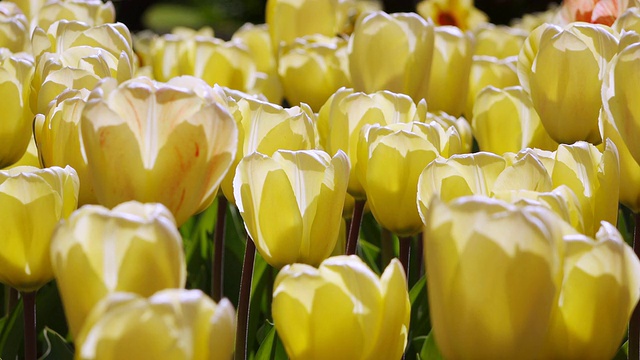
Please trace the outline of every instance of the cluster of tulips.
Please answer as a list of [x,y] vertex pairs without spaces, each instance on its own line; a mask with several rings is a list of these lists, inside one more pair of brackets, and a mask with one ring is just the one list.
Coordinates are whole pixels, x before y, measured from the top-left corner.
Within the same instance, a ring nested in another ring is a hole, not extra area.
[[[620,209],[640,217],[640,9],[634,1],[569,1],[544,13],[527,15],[510,27],[493,25],[469,0],[424,0],[413,13],[386,14],[376,2],[351,0],[267,0],[265,25],[246,24],[227,41],[215,37],[211,29],[176,29],[170,34],[130,33],[124,24],[116,23],[113,4],[99,0],[18,0],[0,2],[0,220],[1,230],[0,281],[7,286],[7,319],[23,304],[25,358],[37,358],[35,304],[36,292],[54,279],[63,305],[75,359],[221,359],[284,358],[277,348],[257,352],[247,342],[253,267],[259,257],[278,273],[268,286],[266,319],[275,327],[271,335],[291,359],[387,359],[414,358],[479,359],[608,359],[620,354],[640,358],[640,311],[631,317],[640,297],[640,261],[617,227]],[[180,229],[214,206],[218,217],[210,247],[214,249],[212,297],[188,285],[187,257]],[[234,306],[224,291],[225,214],[239,213],[247,235],[238,303]],[[361,228],[366,212],[383,242],[373,261]],[[416,315],[418,305],[417,292],[428,292],[428,314]]]

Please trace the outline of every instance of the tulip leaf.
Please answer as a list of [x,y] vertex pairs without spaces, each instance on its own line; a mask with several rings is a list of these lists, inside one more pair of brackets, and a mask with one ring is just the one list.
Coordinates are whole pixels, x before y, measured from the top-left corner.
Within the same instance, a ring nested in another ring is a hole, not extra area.
[[433,332],[432,330],[427,337],[420,353],[420,360],[442,360],[444,359],[437,346]]
[[145,26],[158,32],[165,32],[169,31],[173,28],[179,26],[189,27],[195,29],[200,28],[210,23],[209,18],[198,8],[175,4],[155,4],[146,11],[143,16],[143,22]]
[[616,354],[613,358],[612,360],[627,360],[628,358],[628,341],[625,341],[623,345],[621,346]]
[[265,324],[270,327],[266,336],[262,342],[255,356],[254,360],[274,360],[287,359],[287,356],[281,341],[278,335],[274,326],[270,324]]
[[44,328],[44,338],[46,345],[46,349],[43,355],[40,359],[43,360],[73,360],[74,354],[71,348],[65,339],[60,335],[54,331],[48,328]]
[[21,300],[9,315],[0,320],[0,358],[5,359],[15,359],[22,352],[23,334],[23,306]]
[[250,353],[257,349],[261,343],[260,332],[264,333],[260,327],[260,324],[267,324],[271,317],[271,308],[273,285],[274,279],[273,268],[269,266],[259,253],[256,253],[252,283],[249,324],[249,335],[247,341]]
[[427,335],[427,334],[431,328],[429,312],[427,291],[426,282],[426,277],[423,275],[410,290],[409,294],[411,306],[411,326],[410,324],[411,331],[410,338],[414,338]]

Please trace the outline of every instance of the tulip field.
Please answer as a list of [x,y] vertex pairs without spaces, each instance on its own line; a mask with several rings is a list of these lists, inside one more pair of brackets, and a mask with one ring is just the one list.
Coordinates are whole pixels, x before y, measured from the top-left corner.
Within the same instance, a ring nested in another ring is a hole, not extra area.
[[636,0],[569,0],[498,26],[470,0],[422,0],[412,12],[388,13],[376,0],[266,0],[264,24],[246,23],[230,34],[219,35],[211,28],[176,27],[165,33],[133,32],[116,18],[116,5],[104,0],[2,0],[0,6],[0,245],[0,359],[53,360],[125,359],[348,360],[563,359],[640,360],[640,60],[640,2]]

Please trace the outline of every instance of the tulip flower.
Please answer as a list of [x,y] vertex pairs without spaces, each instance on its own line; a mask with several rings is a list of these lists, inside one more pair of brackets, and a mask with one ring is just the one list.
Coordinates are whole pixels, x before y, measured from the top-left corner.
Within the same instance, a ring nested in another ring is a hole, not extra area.
[[172,33],[154,37],[150,40],[148,58],[153,74],[153,78],[158,81],[167,81],[174,77],[187,74],[187,52],[189,47],[193,47],[194,37],[200,36],[200,32],[183,34],[182,32],[178,34]]
[[433,55],[426,98],[430,111],[442,111],[455,116],[460,116],[464,109],[469,83],[469,77],[471,69],[474,44],[473,37],[470,33],[466,33],[453,26],[443,26],[435,28]]
[[548,134],[544,128],[537,113],[534,109],[528,94],[520,87],[509,87],[501,89],[490,86],[485,88],[477,95],[473,110],[472,129],[480,150],[501,154],[508,152],[518,152],[525,148],[538,148],[546,150],[555,150],[558,145]]
[[87,159],[88,170],[98,202],[107,207],[112,207],[124,201],[157,202],[164,204],[175,216],[177,224],[181,225],[192,215],[205,209],[213,200],[219,185],[232,163],[236,152],[238,131],[234,118],[219,100],[227,97],[219,90],[213,89],[201,80],[191,77],[178,77],[166,83],[157,83],[145,78],[132,79],[118,85],[115,79],[109,78],[103,80],[92,92],[82,113],[81,125],[82,137]]
[[30,109],[29,100],[31,90],[30,85],[34,70],[33,65],[33,60],[27,56],[15,55],[6,50],[0,50],[0,73],[3,79],[0,85],[1,102],[3,110],[3,119],[0,123],[0,168],[6,167],[18,161],[25,152],[32,134],[32,129],[33,114]]
[[249,155],[256,151],[271,157],[277,150],[310,150],[316,148],[316,134],[314,126],[314,116],[313,111],[303,104],[299,107],[293,107],[288,109],[260,100],[248,98],[243,98],[236,103],[241,119],[238,125],[239,134],[236,154],[236,158],[222,182],[221,187],[226,198],[233,204],[236,200],[233,193],[233,180],[239,162],[245,155]]
[[476,43],[474,55],[492,56],[501,59],[519,55],[520,50],[529,32],[506,26],[499,26],[487,23],[479,26],[474,32]]
[[599,25],[575,23],[563,29],[553,25],[544,25],[529,36],[533,38],[528,47],[524,47],[520,61],[524,63],[518,67],[520,79],[526,78],[523,84],[529,91],[534,106],[546,130],[553,139],[560,143],[572,143],[583,140],[597,144],[601,142],[598,126],[599,109],[602,105],[600,94],[606,66],[617,51],[617,41],[610,28]]
[[435,340],[445,359],[539,359],[545,342],[562,275],[562,260],[557,249],[561,245],[563,233],[572,229],[547,209],[540,207],[519,208],[497,200],[474,196],[461,198],[447,204],[435,198],[423,216],[425,224],[424,239],[424,250],[430,311]]
[[101,0],[54,0],[40,1],[37,5],[38,0],[18,0],[17,3],[22,8],[25,13],[30,12],[36,15],[30,17],[33,29],[37,26],[47,30],[50,25],[59,20],[80,21],[92,26],[106,24],[115,22],[115,9],[111,1],[105,3]]
[[408,96],[387,91],[381,91],[371,94],[355,92],[351,89],[342,88],[330,97],[319,112],[317,124],[321,147],[331,155],[340,150],[344,151],[349,158],[351,165],[351,172],[348,190],[351,195],[360,200],[365,198],[365,192],[355,174],[355,168],[357,161],[357,147],[360,131],[365,124],[377,124],[386,125],[394,123],[405,123],[413,121],[424,121],[426,112],[426,103],[422,102],[417,105]]
[[8,169],[20,166],[28,166],[41,168],[39,159],[37,146],[33,138],[29,142],[29,144],[26,151],[23,155],[21,159],[9,166],[3,169]]
[[472,151],[473,143],[473,136],[471,127],[468,121],[463,117],[456,117],[441,111],[427,112],[425,122],[436,122],[446,128],[453,126],[459,134],[461,139],[462,153],[469,153]]
[[414,13],[397,13],[390,15],[383,12],[372,12],[358,19],[353,33],[350,38],[348,47],[349,59],[349,69],[355,90],[370,93],[382,90],[386,90],[409,95],[417,102],[426,97],[426,92],[428,87],[434,41],[433,26]]
[[400,359],[407,343],[410,315],[410,306],[405,276],[399,261],[394,258],[379,278],[364,262],[355,256],[337,256],[325,260],[317,269],[303,264],[288,265],[279,272],[274,283],[272,310],[275,326],[290,359]]
[[26,17],[19,7],[15,3],[9,2],[2,2],[0,5],[0,35],[0,48],[6,48],[11,52],[16,53],[24,51],[29,52],[30,50],[29,44],[30,34],[29,24]]
[[563,0],[560,12],[563,20],[567,23],[576,22],[584,22],[596,24],[601,24],[611,26],[618,17],[631,5],[629,0]]
[[477,96],[485,87],[490,86],[497,88],[504,88],[519,85],[516,65],[517,57],[509,57],[504,59],[500,59],[489,56],[473,56],[473,61],[469,78],[469,89],[467,95],[467,101],[464,115],[468,119],[473,119],[473,109]]
[[117,359],[133,358],[141,360],[166,359],[201,360],[230,360],[234,350],[235,320],[235,312],[232,305],[227,299],[223,299],[217,304],[199,290],[168,289],[159,292],[147,299],[128,293],[116,293],[108,297],[98,304],[87,319],[86,323],[76,341],[76,359],[84,360]]
[[444,128],[436,123],[427,124],[414,122],[393,124],[387,126],[367,125],[363,128],[358,145],[358,159],[356,171],[365,190],[370,208],[377,222],[387,229],[403,237],[415,235],[422,230],[422,224],[416,204],[417,185],[420,174],[425,167],[439,155],[447,157],[462,150],[460,137],[454,127]]
[[332,94],[342,87],[350,87],[350,80],[347,53],[347,41],[341,38],[329,38],[316,35],[299,38],[292,43],[281,48],[278,64],[278,71],[284,90],[284,95],[290,104],[307,103],[317,112]]
[[625,335],[630,316],[640,297],[640,263],[632,248],[625,243],[617,229],[609,223],[603,222],[594,239],[580,235],[566,236],[564,242],[564,271],[559,299],[553,313],[548,333],[548,342],[545,358],[580,359],[609,359],[614,357]]
[[49,255],[50,251],[51,236],[58,221],[67,217],[76,209],[79,183],[75,170],[69,167],[54,167],[43,169],[32,167],[17,167],[9,170],[0,171],[0,225],[5,232],[3,249],[0,253],[0,281],[22,292],[33,292],[53,279],[54,275]]
[[51,261],[71,333],[77,335],[91,310],[98,302],[109,294],[120,291],[134,293],[147,297],[166,288],[183,288],[186,280],[186,269],[181,236],[177,230],[174,218],[166,207],[160,204],[143,204],[133,201],[120,204],[111,210],[95,205],[85,206],[76,211],[66,220],[61,221],[54,233],[51,242]]
[[317,265],[331,254],[338,238],[342,213],[349,173],[349,162],[347,157],[341,150],[332,158],[326,153],[319,150],[293,151],[279,150],[274,153],[272,157],[256,152],[245,157],[238,165],[233,184],[236,203],[245,223],[246,230],[253,240],[259,252],[269,264],[277,268],[298,262]]
[[473,29],[482,24],[488,22],[488,18],[486,14],[475,7],[472,0],[423,0],[417,4],[416,12],[426,19],[431,19],[437,25],[450,25],[458,27],[463,31]]
[[640,33],[640,8],[636,6],[631,7],[622,13],[616,20],[611,27],[619,33],[623,33],[623,31],[635,31],[636,33]]

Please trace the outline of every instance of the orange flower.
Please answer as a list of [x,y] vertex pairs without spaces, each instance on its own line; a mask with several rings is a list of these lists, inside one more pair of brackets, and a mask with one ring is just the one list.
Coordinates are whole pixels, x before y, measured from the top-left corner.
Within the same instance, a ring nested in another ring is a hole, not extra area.
[[568,22],[580,21],[597,24],[601,24],[611,26],[616,19],[629,7],[629,0],[565,0],[562,5],[561,15],[564,20]]

